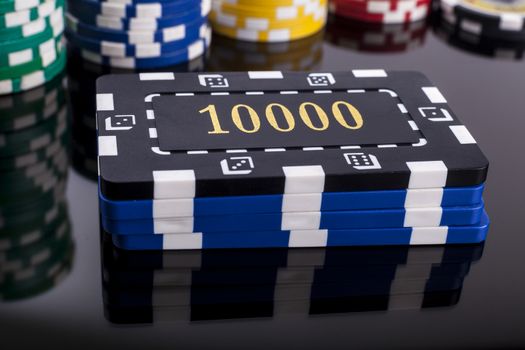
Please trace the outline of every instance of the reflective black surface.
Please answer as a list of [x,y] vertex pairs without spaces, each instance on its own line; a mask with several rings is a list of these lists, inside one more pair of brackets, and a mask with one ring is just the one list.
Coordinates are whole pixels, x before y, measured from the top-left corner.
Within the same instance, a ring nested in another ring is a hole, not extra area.
[[[53,282],[29,285],[44,286],[33,293],[20,293],[0,304],[0,341],[4,348],[68,347],[122,349],[141,348],[325,348],[520,347],[525,345],[525,263],[523,226],[525,157],[524,118],[525,65],[519,52],[509,58],[492,58],[487,50],[478,54],[450,44],[440,31],[421,25],[382,28],[342,27],[342,23],[332,20],[325,33],[296,43],[267,46],[233,41],[217,36],[208,58],[179,67],[174,70],[280,70],[293,69],[323,71],[362,68],[408,69],[422,71],[443,91],[450,105],[475,137],[491,163],[484,198],[492,224],[486,245],[444,248],[423,248],[353,249],[243,252],[129,253],[115,250],[99,233],[93,110],[95,78],[108,70],[71,56],[69,63],[69,142],[63,142],[71,157],[68,177],[60,176],[60,167],[55,165],[58,183],[50,185],[54,190],[50,206],[57,204],[64,234],[51,237],[49,263],[60,263],[43,280]],[[60,202],[60,183],[66,184],[67,212]],[[26,103],[27,108],[43,108],[41,104]],[[46,247],[49,240],[39,240]],[[29,203],[25,215],[33,208]]]

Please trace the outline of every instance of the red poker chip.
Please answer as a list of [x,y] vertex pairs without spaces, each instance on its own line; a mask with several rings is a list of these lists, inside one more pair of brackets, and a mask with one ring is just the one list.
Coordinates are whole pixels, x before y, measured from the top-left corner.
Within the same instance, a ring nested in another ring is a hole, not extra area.
[[368,23],[336,16],[330,16],[326,29],[325,37],[328,42],[335,46],[348,48],[359,52],[380,53],[396,53],[403,52],[420,47],[424,44],[427,32],[429,27],[427,21],[422,21],[399,24]]
[[[340,0],[332,2],[331,9],[336,12],[340,10],[360,10],[373,13],[379,13],[379,11],[373,12],[370,11],[370,1],[356,0]],[[411,3],[414,5],[409,7],[405,5],[400,5],[402,1],[394,1],[374,0],[375,3],[382,2],[388,3],[388,9],[384,12],[396,12],[402,10],[406,10],[420,6],[430,6],[431,1],[429,0],[405,1],[405,3]]]
[[338,16],[351,18],[366,22],[391,23],[401,23],[417,21],[426,18],[430,11],[430,3],[427,2],[409,9],[398,11],[389,11],[381,13],[373,13],[366,9],[349,6],[332,7],[332,12]]

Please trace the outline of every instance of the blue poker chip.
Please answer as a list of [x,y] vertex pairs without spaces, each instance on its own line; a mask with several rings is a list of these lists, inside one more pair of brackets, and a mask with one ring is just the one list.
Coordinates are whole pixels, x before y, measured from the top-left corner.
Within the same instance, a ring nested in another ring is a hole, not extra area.
[[284,195],[238,196],[222,197],[203,197],[190,200],[186,199],[174,200],[148,200],[116,201],[108,199],[99,191],[99,199],[101,215],[110,219],[121,220],[149,219],[189,215],[198,216],[246,214],[309,211],[319,208],[321,212],[332,211],[404,208],[439,206],[444,207],[467,206],[475,205],[481,202],[484,185],[470,187],[461,187],[425,190],[356,191],[352,192],[323,192],[319,203],[310,206],[308,201],[312,202],[310,195],[288,195],[286,199]]
[[480,222],[485,206],[481,203],[473,206],[457,207],[420,208],[369,210],[360,210],[316,212],[272,213],[204,216],[193,216],[173,218],[126,220],[114,220],[101,216],[101,222],[103,227],[108,233],[118,235],[144,235],[167,234],[179,234],[199,232],[205,232],[209,234],[231,232],[243,232],[248,235],[255,231],[306,230],[332,230],[417,227],[427,227],[473,225]]
[[472,225],[429,228],[382,228],[308,231],[280,231],[258,232],[235,232],[213,233],[166,235],[112,235],[113,243],[119,248],[129,250],[170,250],[203,249],[258,248],[321,247],[358,246],[416,245],[455,244],[473,244],[485,241],[489,226],[489,220],[485,212],[479,223]]
[[201,4],[201,0],[178,0],[159,2],[152,2],[144,4],[128,4],[112,2],[101,2],[93,0],[78,0],[69,2],[69,11],[79,12],[97,16],[99,15],[111,17],[126,18],[134,17],[139,18],[158,18],[176,15],[181,12],[184,12]]
[[86,60],[97,64],[109,66],[114,68],[133,69],[150,69],[175,65],[193,60],[194,59],[203,55],[209,46],[211,41],[211,32],[208,32],[208,37],[203,39],[198,39],[183,49],[171,52],[160,57],[150,58],[120,57],[112,57],[104,56],[92,51],[84,49],[80,49],[80,55]]
[[167,27],[160,30],[140,30],[130,31],[102,28],[84,23],[72,15],[68,13],[66,17],[68,29],[78,34],[79,36],[93,39],[131,44],[152,43],[156,42],[163,43],[185,40],[192,34],[199,31],[203,24],[207,23],[207,17],[201,17],[190,22],[178,24],[171,27]]
[[107,41],[85,37],[70,30],[66,30],[66,35],[68,39],[73,45],[86,50],[97,53],[102,56],[126,58],[127,57],[141,58],[166,57],[170,56],[179,51],[186,49],[198,40],[204,38],[209,30],[207,24],[202,24],[199,26],[193,27],[188,31],[183,39],[172,41],[168,43],[157,43],[129,44],[119,42]]
[[148,30],[153,31],[171,27],[192,22],[201,18],[207,17],[211,9],[211,0],[202,0],[201,4],[187,10],[179,12],[175,14],[161,18],[125,18],[104,16],[78,11],[73,7],[68,9],[69,13],[71,14],[82,23],[100,28],[120,30]]

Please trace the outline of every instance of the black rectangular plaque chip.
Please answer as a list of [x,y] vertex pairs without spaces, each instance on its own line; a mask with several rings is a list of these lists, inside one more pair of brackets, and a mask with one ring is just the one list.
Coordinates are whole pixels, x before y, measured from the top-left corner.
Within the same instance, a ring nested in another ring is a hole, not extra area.
[[185,198],[221,196],[333,192],[469,186],[479,185],[485,181],[488,163],[469,131],[458,119],[448,105],[444,95],[424,76],[417,72],[373,70],[355,70],[346,72],[321,73],[283,72],[189,73],[148,73],[104,76],[97,81],[97,112],[100,179],[101,192],[107,199],[118,200]]

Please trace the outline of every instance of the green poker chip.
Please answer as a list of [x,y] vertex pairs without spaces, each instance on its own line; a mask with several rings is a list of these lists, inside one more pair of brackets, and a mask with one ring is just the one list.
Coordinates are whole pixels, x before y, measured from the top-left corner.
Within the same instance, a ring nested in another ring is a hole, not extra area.
[[60,74],[65,67],[66,59],[66,52],[64,49],[54,63],[42,70],[36,71],[21,78],[0,81],[0,94],[8,94],[22,92],[43,84],[51,80],[59,74]]
[[[3,266],[0,270],[0,274],[3,278],[1,283],[4,287],[14,282],[17,283],[24,279],[33,277],[35,269],[45,269],[45,266],[54,265],[57,263],[57,256],[61,256],[63,251],[67,249],[71,244],[70,226],[68,222],[59,226],[56,232],[51,233],[32,244],[10,249],[0,252],[0,256],[9,257],[14,259],[1,258],[5,259]],[[38,251],[32,249],[32,245],[41,245]],[[57,233],[61,233],[62,237],[57,238]]]
[[35,44],[31,46],[19,49],[13,51],[9,51],[3,50],[0,46],[0,67],[14,67],[18,65],[33,61],[45,53],[55,48],[56,48],[57,42],[63,41],[63,34],[61,33],[59,34],[46,39],[48,40],[39,41]]
[[64,149],[60,152],[52,157],[46,159],[40,162],[23,169],[0,173],[0,181],[4,183],[8,183],[12,186],[16,186],[21,183],[25,180],[31,180],[35,179],[40,175],[46,171],[54,168],[60,165],[60,163],[67,159],[67,153]]
[[68,155],[59,154],[57,160],[52,161],[53,163],[51,167],[48,167],[38,174],[25,178],[24,177],[8,188],[0,190],[0,206],[5,206],[10,205],[14,206],[29,200],[33,197],[43,195],[52,189],[62,179],[67,176],[68,166]]
[[[18,94],[0,96],[0,131],[5,132],[18,130],[32,126],[51,117],[67,104],[66,100],[65,81],[64,72],[51,81],[34,89]],[[4,164],[0,162],[0,169],[3,169]]]
[[68,133],[64,133],[62,136],[56,139],[48,145],[35,151],[22,154],[7,158],[1,158],[0,163],[0,171],[7,171],[17,169],[23,169],[55,155],[60,149],[62,149],[68,145],[69,135]]
[[75,250],[74,243],[70,241],[68,246],[61,251],[58,251],[56,257],[43,266],[23,271],[26,275],[20,272],[17,281],[0,284],[0,299],[6,301],[18,300],[35,296],[43,293],[58,285],[68,274],[71,268],[73,262]]
[[71,228],[69,222],[65,222],[58,226],[55,232],[51,232],[44,236],[39,240],[31,244],[6,250],[0,252],[0,256],[3,261],[3,266],[0,270],[0,274],[3,278],[2,285],[5,286],[13,282],[17,283],[25,278],[31,278],[32,272],[39,267],[41,272],[44,267],[57,264],[57,256],[63,258],[63,252],[71,247]]
[[27,75],[31,74],[33,72],[38,71],[44,69],[57,60],[63,50],[63,45],[62,41],[56,42],[56,46],[54,49],[44,53],[40,54],[35,60],[21,64],[10,67],[0,68],[0,80],[3,80],[17,78]]
[[[36,222],[32,225],[20,225],[11,229],[4,229],[0,230],[0,239],[5,240],[13,240],[28,235],[32,232],[37,230],[41,232],[39,239],[32,243],[23,247],[23,254],[19,251],[10,248],[0,251],[0,261],[23,261],[27,265],[33,264],[31,257],[42,251],[50,241],[60,240],[65,233],[57,229],[65,222],[69,222],[67,205],[64,201],[56,203],[52,209],[43,214],[39,212],[32,216],[40,216],[40,218],[31,220]],[[55,230],[51,230],[54,225]],[[24,255],[24,259],[20,258]]]
[[64,23],[64,16],[63,9],[64,8],[60,7],[54,11],[46,17],[42,17],[30,22],[20,26],[13,27],[0,29],[0,41],[11,41],[18,40],[35,36],[43,32],[47,29],[53,29],[53,27],[57,28],[63,27]]
[[20,130],[10,132],[6,132],[0,135],[0,157],[6,157],[17,154],[30,152],[46,146],[51,143],[51,141],[57,138],[64,133],[67,125],[67,106],[62,106],[58,112],[42,122],[31,127]]
[[64,7],[64,0],[47,0],[38,6],[28,9],[10,12],[0,15],[0,29],[6,28],[10,28],[20,26],[36,20],[40,18],[49,16],[52,12],[60,7]]
[[39,46],[49,40],[58,36],[63,33],[63,22],[62,25],[58,24],[56,25],[48,26],[41,32],[35,35],[34,35],[20,39],[12,39],[5,41],[0,41],[0,52],[3,56],[11,54],[15,52],[32,48]]
[[0,3],[0,14],[4,14],[12,12],[23,11],[23,10],[35,8],[42,4],[48,0],[2,0]]
[[0,287],[0,300],[7,301],[14,301],[33,297],[44,293],[56,287],[70,272],[75,249],[72,249],[70,255],[65,257],[61,265],[56,265],[51,268],[46,275],[40,278],[29,281],[23,284],[20,284],[15,287],[5,288]]
[[[62,200],[54,201],[51,209],[44,211],[40,208],[33,208],[34,213],[28,214],[34,216],[31,218],[27,218],[27,222],[21,223],[13,227],[0,229],[0,240],[2,249],[0,250],[12,248],[18,245],[26,245],[35,241],[35,236],[39,239],[45,236],[53,230],[53,228],[57,229],[60,224],[66,221],[68,216],[66,207],[63,198]],[[54,192],[63,191],[65,181],[61,181]]]
[[35,196],[33,200],[28,202],[17,202],[6,204],[0,206],[0,219],[3,222],[9,222],[18,216],[24,213],[43,212],[47,212],[55,206],[57,202],[63,201],[65,197],[65,191],[66,185],[64,179],[60,179],[51,191],[42,193],[41,195]]

